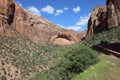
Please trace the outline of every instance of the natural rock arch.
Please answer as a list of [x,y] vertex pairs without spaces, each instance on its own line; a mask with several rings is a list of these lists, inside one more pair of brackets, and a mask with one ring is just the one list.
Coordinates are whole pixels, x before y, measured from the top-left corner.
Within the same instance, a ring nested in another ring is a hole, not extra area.
[[74,43],[75,43],[75,41],[72,36],[63,34],[60,34],[58,35],[54,38],[52,42],[55,44],[64,45],[70,45]]

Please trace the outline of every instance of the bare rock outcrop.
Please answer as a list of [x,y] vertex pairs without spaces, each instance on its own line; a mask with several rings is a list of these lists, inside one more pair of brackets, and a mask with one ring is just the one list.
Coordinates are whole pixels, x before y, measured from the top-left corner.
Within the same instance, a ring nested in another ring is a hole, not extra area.
[[107,29],[106,26],[107,26],[106,21],[106,7],[104,6],[97,6],[97,8],[96,6],[91,14],[90,18],[88,22],[88,26],[87,37],[89,37],[94,36],[92,35],[102,31]]
[[6,19],[8,24],[11,24],[13,22],[15,9],[15,5],[13,1],[14,0],[1,0],[0,5],[0,17],[2,17]]
[[108,30],[115,27],[120,26],[120,0],[107,0],[106,3],[106,7],[104,6],[99,6],[95,7],[95,8],[91,14],[90,18],[88,22],[88,28],[86,36],[86,38],[88,38],[92,36],[97,33]]
[[[81,38],[78,37],[79,33],[76,32],[71,30],[67,30],[60,27],[51,22],[44,18],[40,16],[35,15],[26,10],[20,6],[16,3],[15,4],[14,0],[1,0],[0,3],[0,35],[5,35],[7,36],[16,38],[17,36],[18,35],[14,34],[14,31],[18,31],[17,32],[26,36],[34,42],[37,43],[41,44],[42,43],[54,43],[61,44],[62,42],[58,40],[55,39],[60,38],[62,38],[62,41],[66,43],[65,44],[69,45],[70,44],[74,43],[79,42]],[[65,41],[66,40],[68,41]]]
[[106,4],[107,6],[107,24],[109,29],[114,28],[112,27],[116,27],[120,25],[120,0],[107,0]]
[[55,36],[51,36],[50,41],[50,43],[58,44],[63,45],[70,45],[77,42],[81,41],[84,36],[83,32],[79,33],[76,34],[76,32],[72,30],[66,30],[59,32],[60,33],[53,35]]

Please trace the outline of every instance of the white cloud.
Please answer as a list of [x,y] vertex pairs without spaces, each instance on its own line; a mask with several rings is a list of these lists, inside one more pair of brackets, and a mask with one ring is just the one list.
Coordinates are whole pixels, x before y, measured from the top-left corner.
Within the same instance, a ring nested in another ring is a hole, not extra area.
[[57,10],[56,11],[55,16],[57,16],[64,12],[63,10],[59,9]]
[[80,31],[83,30],[83,26],[87,25],[89,17],[90,17],[90,14],[89,14],[85,16],[80,16],[80,20],[73,25],[71,26],[66,26],[68,27],[64,26],[63,26],[59,24],[58,25],[62,27],[67,29],[71,29],[76,31]]
[[76,13],[80,11],[80,7],[78,6],[75,8],[73,8],[74,13]]
[[68,26],[67,29],[71,29],[77,31],[81,30],[83,28],[80,26],[72,25],[74,26]]
[[42,8],[41,11],[45,12],[49,14],[54,14],[54,10],[55,10],[52,6],[48,5],[47,6]]
[[90,14],[89,14],[85,16],[80,16],[80,21],[75,24],[77,26],[82,26],[87,24],[88,22],[88,20],[90,16]]
[[55,14],[53,15],[57,16],[63,13],[64,13],[65,10],[69,10],[68,9],[67,7],[62,8],[64,9],[59,9],[55,10],[54,7],[53,7],[49,5],[46,6],[41,9],[41,11],[49,14]]
[[68,8],[66,7],[62,8],[65,10],[68,10]]
[[27,9],[32,13],[37,15],[41,15],[40,14],[39,8],[38,10],[37,8],[33,6],[29,6]]

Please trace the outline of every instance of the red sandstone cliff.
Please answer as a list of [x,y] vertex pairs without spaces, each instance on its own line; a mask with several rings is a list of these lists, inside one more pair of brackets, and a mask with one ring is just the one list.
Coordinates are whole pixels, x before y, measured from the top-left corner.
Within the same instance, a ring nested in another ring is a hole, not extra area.
[[106,21],[106,7],[104,6],[98,6],[94,8],[93,12],[92,12],[89,20],[88,21],[88,26],[87,37],[89,37],[94,36],[92,35],[102,31],[107,29],[106,26],[107,26]]
[[65,42],[64,44],[70,44],[75,43],[80,41],[81,39],[81,38],[77,36],[80,34],[72,30],[67,30],[60,27],[51,22],[44,18],[40,16],[35,15],[22,8],[22,7],[17,4],[12,0],[1,0],[0,3],[0,35],[5,35],[11,37],[16,37],[18,36],[14,34],[14,31],[16,31],[26,36],[34,42],[37,43],[49,43],[62,44],[64,42]]
[[88,28],[86,38],[88,38],[92,36],[97,33],[107,30],[108,30],[115,27],[120,26],[120,0],[107,0],[106,5],[107,6],[99,6],[95,7],[92,13],[91,14],[90,18],[88,22]]
[[115,27],[120,26],[120,0],[107,0],[106,4],[107,8],[107,24],[109,29]]

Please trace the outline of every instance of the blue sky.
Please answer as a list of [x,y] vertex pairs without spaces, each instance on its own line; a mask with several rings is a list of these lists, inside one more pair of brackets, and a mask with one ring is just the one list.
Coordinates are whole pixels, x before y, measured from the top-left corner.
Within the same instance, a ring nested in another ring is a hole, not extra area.
[[37,15],[39,15],[45,18],[46,18],[56,24],[59,25],[64,28],[68,29],[72,29],[77,31],[80,32],[86,29],[87,29],[87,22],[89,18],[91,12],[94,8],[96,6],[101,5],[105,5],[106,1],[107,0],[16,0],[17,3],[31,12]]

